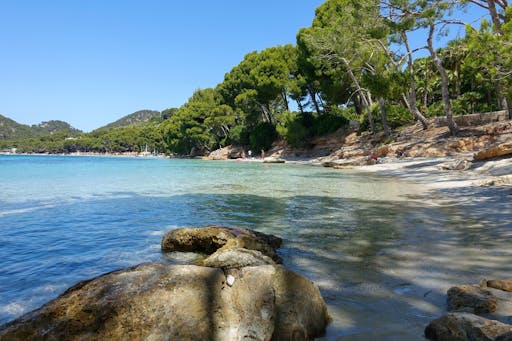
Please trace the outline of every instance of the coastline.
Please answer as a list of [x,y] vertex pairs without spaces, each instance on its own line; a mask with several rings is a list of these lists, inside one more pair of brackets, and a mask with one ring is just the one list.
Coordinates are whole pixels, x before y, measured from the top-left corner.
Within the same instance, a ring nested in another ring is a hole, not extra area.
[[[385,157],[379,158],[377,164],[357,165],[359,158],[343,159],[340,167],[334,167],[341,171],[347,169],[358,171],[392,176],[423,185],[431,189],[440,189],[457,188],[473,186],[491,186],[512,185],[512,157],[504,157],[481,161],[473,161],[473,154],[467,153],[449,156],[434,156],[401,158]],[[281,163],[296,164],[308,166],[326,166],[326,157],[277,157],[271,156],[264,159],[258,158],[213,160],[214,161],[270,163]],[[169,158],[186,159],[181,157],[176,157],[163,154],[153,155],[143,155],[135,153],[77,153],[59,154],[37,153],[0,153],[0,155],[11,156],[51,156],[88,157],[150,158]],[[211,158],[197,157],[198,160],[212,161]],[[467,166],[463,169],[456,169],[463,162]],[[354,160],[356,165],[350,165]],[[345,162],[349,165],[344,166]]]
[[148,155],[144,155],[137,153],[94,153],[90,152],[70,153],[58,153],[54,154],[50,153],[10,153],[0,152],[0,155],[9,156],[47,156],[52,157],[50,156],[83,157],[110,157],[133,158],[172,158],[166,154]]

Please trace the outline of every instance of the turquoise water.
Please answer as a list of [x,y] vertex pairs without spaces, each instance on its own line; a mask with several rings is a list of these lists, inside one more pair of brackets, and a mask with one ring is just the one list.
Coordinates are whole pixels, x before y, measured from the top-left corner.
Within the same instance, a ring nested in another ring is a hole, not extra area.
[[510,250],[511,226],[510,193],[505,189],[490,197],[483,188],[477,193],[465,191],[425,192],[423,186],[381,176],[300,165],[271,165],[254,162],[223,162],[145,158],[73,157],[48,156],[0,156],[0,323],[4,323],[47,302],[78,281],[146,261],[173,262],[187,261],[160,253],[160,239],[166,231],[176,228],[213,224],[241,226],[281,236],[285,242],[280,252],[285,265],[312,279],[321,289],[334,319],[324,339],[421,339],[424,326],[444,311],[444,293],[450,284],[478,282],[481,276],[492,277],[511,273]]

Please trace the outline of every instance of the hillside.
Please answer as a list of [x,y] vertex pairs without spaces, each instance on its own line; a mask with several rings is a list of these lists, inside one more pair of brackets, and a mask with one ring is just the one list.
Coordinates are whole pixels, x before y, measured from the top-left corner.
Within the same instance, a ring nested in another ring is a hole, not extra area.
[[51,134],[62,131],[67,131],[73,135],[80,133],[81,131],[74,128],[69,124],[65,122],[56,120],[46,121],[39,124],[30,126],[19,123],[7,117],[0,115],[0,140],[12,139],[27,138]]
[[[366,132],[362,133],[348,129],[341,129],[334,133],[313,139],[307,148],[292,148],[282,141],[275,144],[273,149],[266,154],[275,158],[282,158],[290,160],[299,159],[308,159],[332,165],[365,165],[372,161],[371,156],[379,158],[413,158],[450,156],[456,158],[463,158],[483,150],[497,147],[510,142],[512,135],[512,123],[503,112],[477,115],[458,116],[460,130],[458,136],[451,136],[448,127],[437,119],[431,119],[429,128],[424,130],[419,123],[404,126],[394,131],[391,137],[387,137],[382,133],[372,135]],[[483,116],[490,116],[490,120],[484,121],[479,118]],[[467,119],[466,123],[461,119]]]
[[66,131],[70,133],[71,135],[75,135],[81,133],[81,131],[73,127],[68,123],[63,121],[57,120],[52,120],[46,121],[40,123],[36,125],[32,125],[31,128],[37,135],[43,135],[52,134],[57,132]]
[[159,118],[161,114],[159,111],[149,110],[140,110],[125,116],[116,121],[106,125],[95,130],[102,130],[116,128],[123,127],[140,123],[144,123],[156,118]]
[[0,115],[0,139],[22,138],[27,137],[33,137],[33,131],[29,126],[18,123],[11,119],[4,116]]

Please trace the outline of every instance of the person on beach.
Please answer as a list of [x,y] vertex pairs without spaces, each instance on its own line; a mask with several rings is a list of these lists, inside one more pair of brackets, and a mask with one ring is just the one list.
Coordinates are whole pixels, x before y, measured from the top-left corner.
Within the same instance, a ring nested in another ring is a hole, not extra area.
[[261,151],[261,159],[263,160],[265,157],[265,153],[263,149]]

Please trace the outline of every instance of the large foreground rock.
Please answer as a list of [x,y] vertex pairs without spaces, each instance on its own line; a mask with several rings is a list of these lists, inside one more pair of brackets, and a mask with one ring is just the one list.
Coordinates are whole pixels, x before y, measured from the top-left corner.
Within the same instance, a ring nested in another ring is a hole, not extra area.
[[221,269],[186,265],[170,265],[151,263],[110,273],[78,284],[68,290],[56,299],[8,324],[0,327],[0,340],[202,340],[310,340],[322,334],[328,321],[327,309],[318,289],[309,280],[278,265],[267,265],[237,269],[224,273]]
[[440,341],[468,341],[466,340],[477,341],[506,340],[507,334],[512,331],[512,326],[494,320],[490,320],[468,313],[450,313],[442,317],[431,322],[425,329],[425,335],[428,339]]

